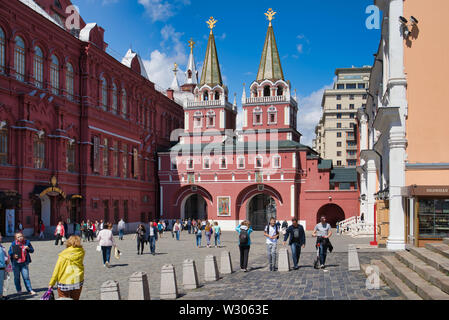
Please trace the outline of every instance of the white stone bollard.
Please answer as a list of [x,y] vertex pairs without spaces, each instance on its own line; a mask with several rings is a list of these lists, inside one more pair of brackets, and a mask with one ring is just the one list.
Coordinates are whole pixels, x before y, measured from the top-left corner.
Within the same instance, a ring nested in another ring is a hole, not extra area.
[[195,261],[191,260],[185,260],[183,264],[183,285],[186,290],[190,290],[197,289],[199,286],[198,276]]
[[351,271],[360,271],[360,265],[357,250],[355,245],[348,245],[348,270]]
[[149,288],[148,277],[146,273],[144,272],[137,272],[133,274],[132,274],[129,280],[129,285],[128,300],[134,300],[138,301],[143,300],[150,300],[150,292]]
[[278,271],[281,272],[289,272],[290,270],[290,261],[289,252],[287,248],[280,248],[279,250],[278,267]]
[[164,265],[162,268],[161,275],[160,298],[162,300],[173,300],[177,298],[178,296],[178,292],[176,276],[175,269],[173,265]]
[[118,282],[110,280],[110,281],[105,282],[101,287],[101,299],[102,301],[121,300],[120,290]]
[[207,256],[205,260],[205,280],[206,282],[217,281],[219,278],[219,274],[217,262],[216,257],[211,255],[212,256]]
[[221,266],[220,273],[223,274],[232,274],[233,272],[231,257],[230,252],[226,251],[223,251],[221,257]]

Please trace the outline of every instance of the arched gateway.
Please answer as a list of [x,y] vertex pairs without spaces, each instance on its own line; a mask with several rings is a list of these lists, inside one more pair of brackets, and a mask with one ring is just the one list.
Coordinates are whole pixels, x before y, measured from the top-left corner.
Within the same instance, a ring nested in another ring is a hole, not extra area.
[[334,228],[335,228],[338,222],[345,220],[345,214],[342,208],[339,206],[335,204],[327,204],[320,208],[317,214],[317,223],[319,223],[322,216],[326,217],[326,221]]
[[256,231],[260,231],[264,230],[264,227],[268,224],[270,219],[277,217],[277,207],[275,199],[270,196],[266,194],[260,194],[255,196],[248,202],[247,209],[247,218],[251,223],[252,228]]

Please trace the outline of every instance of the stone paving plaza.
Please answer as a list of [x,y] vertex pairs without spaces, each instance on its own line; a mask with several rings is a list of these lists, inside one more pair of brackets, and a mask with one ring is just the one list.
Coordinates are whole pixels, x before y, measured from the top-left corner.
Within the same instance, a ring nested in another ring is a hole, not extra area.
[[[354,239],[337,235],[331,238],[335,251],[328,255],[326,271],[316,270],[312,267],[314,258],[316,254],[314,248],[315,240],[308,232],[306,248],[301,256],[300,270],[287,273],[272,272],[268,271],[265,242],[262,231],[253,233],[249,264],[251,270],[248,274],[237,270],[234,274],[223,276],[218,282],[204,283],[204,262],[207,255],[215,255],[219,265],[222,250],[230,251],[234,270],[239,269],[239,250],[237,244],[238,238],[237,233],[227,232],[222,233],[222,248],[195,248],[195,235],[182,232],[180,241],[174,240],[169,232],[157,242],[157,256],[150,255],[148,245],[143,256],[137,255],[136,242],[132,235],[127,235],[123,241],[115,240],[123,254],[120,260],[111,258],[112,267],[108,269],[103,267],[101,253],[96,251],[97,242],[83,244],[86,251],[85,261],[85,283],[80,300],[100,300],[100,288],[103,283],[109,280],[119,281],[122,298],[126,300],[128,296],[128,279],[133,272],[143,271],[148,273],[151,299],[159,299],[161,270],[163,265],[172,263],[175,267],[179,291],[183,300],[313,300],[321,299],[332,300],[396,300],[401,299],[395,292],[387,287],[383,287],[379,290],[367,290],[365,285],[366,277],[362,271],[348,271],[347,244],[355,244],[365,248],[369,243],[369,239]],[[34,297],[25,294],[17,295],[12,278],[10,279],[8,293],[12,300],[32,299],[37,301],[46,290],[59,252],[64,248],[55,246],[53,240],[41,241],[33,240],[32,244],[35,249],[30,267],[30,275],[33,288],[39,294]],[[200,285],[199,289],[186,292],[182,286],[182,264],[185,259],[192,259],[196,261]],[[360,263],[368,263],[370,259],[379,255],[379,251],[361,249],[359,253]],[[10,242],[5,241],[5,245],[9,248]],[[206,239],[203,235],[203,246]]]

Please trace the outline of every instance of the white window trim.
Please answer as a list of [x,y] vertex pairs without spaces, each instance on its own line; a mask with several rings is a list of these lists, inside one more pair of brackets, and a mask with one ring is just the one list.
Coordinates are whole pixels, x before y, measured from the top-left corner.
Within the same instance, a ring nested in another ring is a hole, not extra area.
[[[203,128],[203,114],[200,112],[198,112],[194,114],[193,119],[194,127],[195,129],[199,129]],[[199,119],[200,121],[200,125],[197,125],[197,120]]]
[[[263,157],[261,156],[256,156],[254,161],[254,165],[256,169],[263,169],[264,165]],[[261,159],[261,166],[257,166],[257,159]]]
[[[268,110],[268,121],[267,121],[269,125],[277,125],[278,121],[278,112],[276,108],[274,107],[270,107]],[[271,116],[273,113],[275,117],[275,121],[273,122],[271,122]]]
[[[227,158],[225,157],[220,157],[220,159],[219,166],[220,170],[227,170],[228,165]],[[226,161],[226,167],[223,168],[222,165],[222,160],[225,159]]]
[[[282,166],[282,159],[280,155],[275,155],[277,156],[273,156],[273,168],[278,169],[280,169]],[[279,166],[276,166],[275,164],[275,162],[276,164],[275,159],[279,159]]]
[[[238,157],[237,160],[237,169],[240,170],[244,170],[246,167],[246,161],[245,157]],[[243,158],[243,167],[241,167],[239,166],[241,158],[242,160]]]
[[[205,157],[203,161],[203,170],[211,170],[211,159],[209,157]],[[206,168],[205,163],[206,165],[206,160],[210,161],[209,162],[209,168]]]
[[[262,108],[258,107],[253,110],[253,124],[254,126],[259,125],[263,125],[263,112]],[[259,115],[260,117],[260,122],[256,122],[256,116]]]

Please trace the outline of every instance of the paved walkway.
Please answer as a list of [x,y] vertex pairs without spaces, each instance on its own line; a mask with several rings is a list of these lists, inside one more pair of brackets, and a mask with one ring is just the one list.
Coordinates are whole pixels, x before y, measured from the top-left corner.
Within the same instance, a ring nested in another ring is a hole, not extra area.
[[[149,255],[149,248],[145,248],[146,254],[142,256],[137,255],[136,243],[132,235],[126,235],[124,241],[116,240],[123,254],[120,260],[112,259],[112,268],[104,269],[100,252],[96,252],[97,243],[83,243],[86,251],[85,264],[85,285],[81,296],[81,300],[99,300],[101,284],[108,280],[118,280],[123,300],[128,298],[128,277],[135,272],[143,271],[149,274],[151,299],[159,299],[161,267],[167,263],[175,266],[181,299],[204,300],[254,299],[259,300],[279,299],[283,300],[294,299],[398,299],[397,295],[388,288],[373,291],[365,289],[366,276],[361,272],[347,272],[347,244],[355,244],[365,247],[370,239],[354,239],[335,235],[332,239],[335,250],[328,258],[327,272],[313,269],[314,247],[314,239],[308,234],[306,247],[301,257],[300,270],[282,274],[269,272],[267,268],[266,249],[263,233],[257,232],[253,234],[249,263],[252,271],[248,273],[238,272],[223,277],[220,281],[212,283],[204,283],[204,260],[207,255],[216,255],[218,263],[223,250],[230,251],[234,270],[239,264],[238,236],[232,232],[224,232],[222,236],[223,248],[195,248],[195,236],[184,232],[181,236],[181,241],[176,241],[167,233],[157,244],[157,256]],[[30,267],[30,275],[33,288],[40,295],[33,297],[26,295],[16,295],[13,280],[10,280],[8,293],[12,299],[27,299],[38,300],[46,290],[59,252],[64,248],[54,246],[54,241],[31,241],[35,249]],[[182,264],[185,259],[192,259],[196,261],[201,288],[193,291],[185,292],[182,287]],[[360,253],[361,262],[367,261],[379,253]],[[9,247],[9,243],[5,241],[5,245]]]

